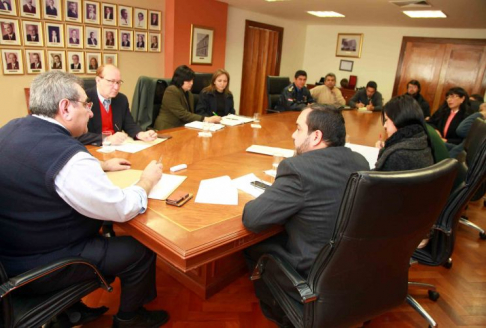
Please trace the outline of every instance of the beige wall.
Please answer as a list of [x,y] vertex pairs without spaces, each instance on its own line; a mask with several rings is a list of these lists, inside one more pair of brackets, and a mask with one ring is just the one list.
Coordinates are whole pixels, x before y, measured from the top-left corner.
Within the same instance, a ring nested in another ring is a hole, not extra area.
[[306,26],[300,23],[260,14],[243,10],[230,6],[228,10],[227,36],[225,69],[230,73],[231,79],[230,89],[234,96],[236,112],[239,112],[240,95],[242,76],[243,53],[245,26],[245,21],[250,20],[285,28],[282,48],[282,58],[280,71],[280,75],[285,76],[293,76],[294,72],[302,67],[304,56],[304,49],[306,34]]
[[[161,53],[143,53],[118,51],[118,61],[122,74],[122,78],[125,82],[121,92],[125,93],[131,102],[137,79],[141,75],[160,77],[164,77],[164,48]],[[1,101],[0,110],[0,127],[12,119],[25,116],[27,112],[27,109],[24,94],[24,88],[29,87],[31,82],[35,75],[5,76],[0,71],[0,97]],[[162,11],[162,28],[164,30],[165,14],[165,0],[156,1],[150,0],[139,0],[135,3],[129,0],[109,0],[110,3],[133,6],[140,8],[144,8],[158,10]],[[162,41],[166,35],[162,29]],[[82,76],[94,76],[92,75],[79,75]]]
[[[365,86],[370,79],[377,82],[379,89],[386,101],[391,99],[401,46],[403,36],[428,37],[451,38],[486,38],[486,29],[443,29],[421,28],[379,27],[331,26],[314,26],[307,26],[307,35],[305,48],[304,67],[308,74],[308,83],[314,83],[331,71],[336,74],[338,83],[343,78],[349,78],[349,74],[358,76],[357,86]],[[335,56],[338,33],[364,33],[364,38],[361,58],[344,58]],[[341,59],[354,61],[353,72],[339,71],[339,64]]]

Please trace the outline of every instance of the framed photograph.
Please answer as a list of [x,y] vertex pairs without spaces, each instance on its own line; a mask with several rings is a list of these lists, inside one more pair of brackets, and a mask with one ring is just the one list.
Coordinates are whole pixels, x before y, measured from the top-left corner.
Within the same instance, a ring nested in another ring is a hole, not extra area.
[[85,26],[85,48],[97,49],[101,49],[101,28],[97,27]]
[[22,56],[22,51],[15,49],[2,49],[1,52],[3,72],[4,75],[20,75],[24,74]]
[[62,0],[42,0],[43,18],[45,19],[61,21],[62,19]]
[[82,23],[82,11],[81,0],[64,0],[65,21],[68,21],[73,22]]
[[83,27],[79,25],[66,25],[66,43],[68,48],[83,48]]
[[200,26],[191,25],[191,43],[190,62],[191,64],[210,65],[212,64],[212,56],[214,36],[214,29]]
[[91,53],[87,52],[86,55],[86,73],[89,74],[96,74],[96,71],[101,64],[101,53]]
[[39,74],[45,72],[45,67],[46,63],[45,62],[44,51],[39,49],[26,49],[25,51],[26,65],[27,74]]
[[85,23],[94,24],[100,24],[100,3],[98,2],[85,0],[84,3],[84,21]]
[[122,27],[132,27],[132,7],[118,5],[118,25]]
[[[16,0],[4,0],[0,1],[0,14],[5,15],[13,16],[17,16],[17,9]],[[15,74],[20,74],[18,73],[12,73]]]
[[46,42],[47,47],[54,47],[63,48],[65,43],[64,42],[64,26],[63,24],[51,23],[45,22]]
[[49,67],[49,71],[66,71],[66,64],[65,51],[61,50],[53,50],[51,51],[47,51],[47,58]]
[[148,44],[147,37],[147,32],[134,31],[135,35],[134,41],[135,40],[134,50],[137,51],[142,51],[146,52],[147,50],[147,42]]
[[161,12],[159,11],[151,11],[153,10],[149,11],[149,29],[152,30],[156,30],[160,31],[161,29]]
[[5,45],[21,45],[21,39],[20,34],[19,21],[15,19],[10,19],[0,18],[0,28],[1,26],[2,39],[0,40],[0,44]]
[[29,46],[43,46],[43,39],[44,41],[43,34],[42,23],[39,21],[29,21],[24,20],[22,21],[23,35],[23,39],[24,45]]
[[160,52],[161,50],[161,34],[159,33],[149,33],[148,40],[149,43],[150,41],[150,47],[147,49],[151,52]]
[[80,74],[84,73],[84,53],[81,51],[68,51],[67,54],[67,58],[68,64],[67,69],[68,67],[68,72],[76,74]]
[[145,9],[138,8],[134,8],[133,23],[133,27],[137,29],[147,29],[147,12],[149,12]]
[[119,49],[122,50],[129,51],[133,51],[133,31],[131,30],[119,30]]
[[352,72],[354,62],[352,61],[345,60],[341,60],[339,70]]
[[102,20],[102,24],[105,25],[112,26],[116,26],[117,24],[117,5],[108,3],[102,3],[101,6],[101,12],[103,13]]
[[19,0],[20,12],[20,16],[40,19],[40,0]]
[[363,34],[355,34],[339,33],[338,36],[336,50],[336,57],[349,57],[360,58],[363,40]]
[[103,53],[103,63],[104,65],[108,64],[112,64],[113,65],[118,66],[118,54],[114,53]]
[[118,31],[117,29],[107,28],[103,28],[103,36],[102,40],[103,44],[103,49],[106,50],[117,50],[118,48]]

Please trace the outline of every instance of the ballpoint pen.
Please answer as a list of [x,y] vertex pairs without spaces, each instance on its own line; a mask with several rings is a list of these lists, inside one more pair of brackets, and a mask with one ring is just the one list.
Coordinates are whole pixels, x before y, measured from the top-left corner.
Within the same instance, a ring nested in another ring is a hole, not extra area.
[[114,124],[116,129],[117,129],[116,133],[117,132],[122,130],[116,125],[118,124]]
[[214,111],[212,112],[213,116],[218,116]]

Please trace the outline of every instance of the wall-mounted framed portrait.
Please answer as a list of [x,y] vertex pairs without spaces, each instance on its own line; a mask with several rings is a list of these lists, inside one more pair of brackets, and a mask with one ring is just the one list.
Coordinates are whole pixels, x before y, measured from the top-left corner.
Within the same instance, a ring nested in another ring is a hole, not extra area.
[[43,46],[43,31],[42,26],[40,21],[29,21],[23,20],[22,23],[23,35],[23,39],[24,45],[29,46]]
[[128,51],[133,51],[133,31],[131,30],[119,30],[119,50]]
[[338,36],[336,48],[336,57],[344,57],[361,58],[361,52],[363,41],[364,34],[360,33],[353,34],[351,33],[339,33]]
[[40,49],[26,49],[25,52],[26,64],[26,68],[27,74],[38,74],[42,73],[46,71],[45,66],[45,62],[44,51]]
[[45,38],[47,47],[51,47],[62,48],[64,47],[64,24],[45,22],[45,29],[46,36]]
[[66,21],[81,23],[82,23],[82,11],[81,0],[63,0],[65,1],[64,6],[65,16],[64,16]]
[[0,44],[5,45],[21,45],[21,41],[19,24],[19,20],[15,19],[0,18],[0,24],[2,37],[0,41]]
[[103,28],[103,40],[102,38],[103,45],[103,49],[106,50],[117,50],[118,48],[118,30],[115,28]]
[[190,52],[190,64],[208,65],[212,64],[213,47],[214,35],[214,29],[212,28],[192,25]]
[[102,3],[101,6],[101,11],[103,15],[102,18],[102,23],[103,25],[112,26],[116,26],[117,24],[117,5],[109,3]]
[[99,25],[100,23],[100,3],[98,2],[85,0],[84,3],[84,22],[88,24],[95,24]]
[[162,19],[160,11],[154,11],[150,10],[149,13],[149,24],[148,26],[150,30],[156,30],[160,31],[161,29],[161,19]]
[[85,26],[85,48],[96,49],[101,49],[101,28],[97,27],[87,26]]
[[135,40],[134,49],[136,51],[141,51],[146,52],[147,50],[147,45],[148,41],[147,40],[147,32],[135,31],[134,34],[135,34],[134,39]]
[[79,25],[66,25],[66,43],[68,48],[83,48],[83,26]]
[[86,73],[89,74],[96,74],[96,71],[101,64],[102,62],[101,57],[101,53],[93,53],[87,52],[86,55],[86,68],[87,66]]
[[44,19],[61,21],[62,19],[62,0],[42,0],[41,5],[42,5],[43,13],[43,17]]
[[147,12],[149,12],[145,9],[138,8],[134,8],[133,23],[133,27],[137,29],[147,29]]
[[4,75],[23,75],[24,73],[22,55],[22,51],[19,49],[2,49],[1,52],[3,72]]
[[110,64],[114,65],[118,67],[118,54],[114,53],[103,53],[103,65]]
[[161,42],[162,42],[160,33],[149,33],[148,36],[148,42],[150,42],[150,46],[148,47],[148,51],[151,52],[161,52]]
[[81,51],[68,51],[67,54],[67,58],[68,64],[67,68],[69,73],[77,74],[81,74],[84,73],[84,53]]
[[66,71],[66,64],[65,51],[63,50],[51,50],[47,51],[47,56],[49,71]]
[[118,5],[118,26],[123,27],[132,27],[132,7],[126,6]]
[[14,0],[2,0],[0,3],[0,14],[5,15],[13,16],[17,16],[17,8],[16,1]]
[[20,10],[20,16],[24,17],[35,18],[40,19],[40,0],[19,0]]

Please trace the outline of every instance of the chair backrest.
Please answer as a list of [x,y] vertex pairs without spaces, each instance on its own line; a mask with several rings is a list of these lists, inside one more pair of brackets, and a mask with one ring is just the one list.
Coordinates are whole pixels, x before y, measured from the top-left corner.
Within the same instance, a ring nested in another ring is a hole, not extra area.
[[83,86],[84,90],[86,90],[94,88],[96,86],[96,82],[95,77],[84,77],[82,78],[83,82]]
[[[323,248],[312,267],[307,281],[312,290],[318,297],[316,301],[304,305],[304,327],[347,327],[364,322],[403,303],[407,295],[409,260],[414,250],[432,226],[446,201],[453,183],[458,163],[455,159],[447,159],[439,163],[424,169],[400,172],[360,172],[352,174],[348,182],[341,204],[333,237],[328,245]],[[434,195],[433,202],[429,196]]]
[[357,84],[357,76],[354,75],[350,75],[348,86],[347,88],[350,89],[355,89],[355,88]]
[[196,108],[198,101],[200,92],[206,87],[210,85],[212,77],[212,73],[196,73],[195,76],[191,90],[192,95],[193,93],[194,99],[194,109]]
[[154,101],[153,108],[152,121],[150,125],[149,124],[149,128],[153,128],[161,107],[163,98],[165,91],[169,84],[170,83],[166,81],[168,80],[161,79],[157,80],[154,95]]
[[267,76],[267,89],[268,105],[268,109],[274,110],[278,102],[279,98],[282,93],[284,88],[291,84],[289,77],[273,76]]

